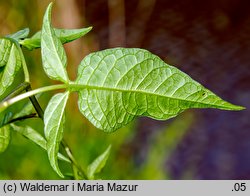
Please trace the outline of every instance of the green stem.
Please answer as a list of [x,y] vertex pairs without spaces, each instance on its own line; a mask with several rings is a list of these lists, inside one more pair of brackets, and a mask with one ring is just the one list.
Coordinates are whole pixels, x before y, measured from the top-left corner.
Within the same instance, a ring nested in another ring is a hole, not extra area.
[[[21,94],[21,92],[25,91],[23,90],[30,91],[31,91],[31,88],[30,83],[26,82],[21,83],[12,93],[10,93],[5,99],[4,98],[2,102],[4,102],[16,96]],[[28,98],[30,99],[30,100],[35,109],[38,114],[38,115],[42,120],[43,118],[43,111],[35,96],[34,95]]]
[[25,83],[21,83],[17,88],[16,86],[15,91],[14,89],[12,93],[10,93],[5,99],[4,98],[2,102],[4,102],[18,95],[29,87],[31,85],[27,82],[23,82]]
[[32,96],[37,94],[49,91],[57,90],[61,89],[65,89],[68,88],[68,84],[57,84],[59,85],[54,85],[42,87],[19,95],[15,97],[8,100],[4,101],[0,103],[0,113],[6,109],[6,108],[15,103],[24,99]]

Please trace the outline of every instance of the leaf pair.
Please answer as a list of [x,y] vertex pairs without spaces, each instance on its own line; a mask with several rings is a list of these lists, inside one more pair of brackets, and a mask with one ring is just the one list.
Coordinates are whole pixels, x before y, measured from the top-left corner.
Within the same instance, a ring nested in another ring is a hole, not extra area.
[[[41,31],[38,32],[30,38],[27,38],[30,29],[26,28],[26,29],[21,30],[16,33],[9,35],[4,38],[0,39],[0,98],[2,99],[7,91],[13,83],[15,78],[18,71],[22,65],[23,61],[23,55],[19,45],[21,45],[31,50],[37,48],[41,47]],[[47,145],[50,146],[46,140],[42,140],[42,136],[30,127],[19,127],[16,125],[13,124],[9,125],[1,126],[0,131],[0,135],[2,135],[0,142],[0,146],[2,150],[5,150],[9,141],[9,137],[6,137],[9,135],[11,127],[28,138],[36,143],[43,148],[47,149]],[[54,48],[53,44],[59,44],[62,49],[62,44],[67,43],[76,39],[84,35],[90,31],[92,27],[87,28],[77,29],[51,29],[52,32],[44,32],[45,39],[49,40],[51,38],[55,37],[57,40],[52,40],[52,44],[50,47]],[[50,64],[59,63],[63,62],[66,67],[66,57],[65,53],[63,49],[60,51],[62,52],[61,57],[57,56],[58,49],[57,47],[57,52],[53,54],[53,50],[42,50],[45,52],[44,56],[48,56],[49,61],[44,61],[47,66],[48,73],[49,71]],[[63,78],[62,82],[67,82],[68,80],[66,71],[61,69],[55,74],[60,74],[64,76],[57,78],[51,78],[58,79]],[[50,61],[52,59],[60,58],[64,58],[64,61]],[[56,154],[55,148],[53,152],[55,157],[57,157],[57,152]],[[46,27],[46,26],[42,29],[46,31]],[[48,37],[46,37],[46,33],[48,33]],[[48,27],[47,30],[50,30]],[[53,36],[50,34],[53,33]],[[49,123],[46,124],[49,125]]]
[[[52,4],[50,4],[45,14],[43,24],[41,39],[41,43],[43,66],[46,73],[51,79],[58,80],[65,83],[65,88],[70,91],[77,91],[79,94],[78,106],[82,114],[98,128],[108,132],[114,131],[127,124],[137,116],[146,116],[160,120],[165,120],[174,117],[185,110],[191,108],[215,108],[227,110],[240,110],[245,108],[234,105],[225,101],[195,81],[186,74],[174,67],[167,64],[155,55],[143,49],[121,48],[108,49],[90,54],[83,59],[79,66],[77,79],[73,82],[69,81],[66,69],[67,61],[65,52],[59,38],[56,35],[55,31],[51,26],[51,8]],[[50,101],[45,112],[45,134],[48,141],[48,153],[51,164],[57,173],[62,176],[58,166],[56,155],[63,135],[64,113],[65,106],[69,95],[69,91],[55,95]]]
[[[51,9],[52,5],[51,3],[45,14],[43,24],[41,40],[43,66],[46,73],[50,78],[61,81],[65,83],[69,83],[69,81],[65,67],[66,67],[67,63],[66,55],[61,42],[55,31],[51,25]],[[64,110],[69,96],[69,90],[64,93],[59,93],[53,96],[49,102],[46,108],[44,116],[44,125],[45,136],[47,140],[47,150],[51,166],[56,171],[59,176],[64,177],[60,170],[58,165],[57,156],[59,149],[60,143],[63,137],[65,118]],[[87,171],[87,175],[88,179],[94,179],[95,174],[99,172],[104,166],[106,162],[110,152],[110,145],[103,154],[98,157],[88,166]]]
[[[66,69],[67,63],[67,58],[62,43],[65,43],[69,41],[69,39],[76,39],[86,34],[92,28],[83,29],[79,30],[65,31],[54,29],[51,25],[51,10],[52,4],[50,4],[44,16],[42,31],[41,31],[41,47],[43,67],[46,73],[51,79],[58,80],[68,85],[69,81]],[[63,93],[59,93],[53,96],[49,102],[46,108],[44,116],[44,128],[45,136],[47,140],[47,149],[48,155],[52,168],[56,171],[59,176],[63,177],[58,165],[57,156],[59,149],[60,144],[63,137],[65,118],[64,110],[69,96],[69,91]],[[40,34],[36,36],[38,37],[40,36]],[[70,35],[68,37],[65,35]]]

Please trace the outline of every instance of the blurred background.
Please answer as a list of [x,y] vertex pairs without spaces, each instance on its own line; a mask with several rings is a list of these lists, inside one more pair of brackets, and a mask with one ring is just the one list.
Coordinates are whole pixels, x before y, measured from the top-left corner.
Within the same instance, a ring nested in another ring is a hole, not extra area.
[[[93,30],[83,38],[65,45],[69,62],[67,68],[72,80],[76,77],[77,67],[83,57],[91,52],[112,47],[137,47],[144,48],[161,57],[164,61],[177,67],[226,100],[246,107],[246,110],[237,112],[211,109],[189,110],[175,118],[167,121],[156,121],[148,118],[142,117],[114,133],[106,134],[92,126],[79,112],[77,106],[77,95],[72,95],[68,104],[66,113],[67,121],[66,125],[65,138],[79,163],[84,167],[105,150],[108,145],[112,143],[112,150],[106,166],[100,175],[101,179],[250,179],[250,48],[250,0],[212,0],[208,1],[188,0],[171,1],[167,0],[56,0],[54,6],[52,16],[54,26],[62,28],[77,28],[93,26]],[[52,171],[48,161],[46,152],[16,133],[12,133],[11,143],[7,150],[0,155],[0,179],[58,179],[57,175]],[[50,0],[10,0],[6,1],[0,0],[0,35],[4,36],[26,27],[30,28],[30,35],[41,29],[42,19],[45,10]],[[44,73],[41,66],[40,50],[28,51],[24,50],[31,75],[32,88],[54,84]],[[29,120],[31,125],[42,132],[43,123],[39,120]],[[52,93],[42,95],[39,99],[44,109]],[[61,167],[68,169],[63,163]]]

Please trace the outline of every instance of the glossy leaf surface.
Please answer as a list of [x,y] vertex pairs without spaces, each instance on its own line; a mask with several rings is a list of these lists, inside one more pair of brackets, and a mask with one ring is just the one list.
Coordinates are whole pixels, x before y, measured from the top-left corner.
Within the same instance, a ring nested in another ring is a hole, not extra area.
[[165,120],[174,117],[185,110],[191,108],[215,108],[227,110],[241,110],[243,107],[231,104],[225,101],[195,81],[185,73],[172,66],[168,65],[158,57],[147,51],[142,49],[136,49],[116,48],[114,49],[109,49],[93,53],[85,57],[79,66],[77,79],[75,83],[75,90],[79,91],[79,108],[83,115],[88,119],[98,128],[108,132],[114,131],[127,124],[137,116],[146,116],[160,120]]
[[57,173],[59,176],[63,177],[63,175],[60,170],[58,165],[57,156],[59,150],[59,146],[61,141],[63,137],[64,126],[65,120],[64,110],[69,96],[69,92],[64,92],[66,93],[60,93],[53,96],[49,102],[49,103],[46,108],[44,115],[44,120],[45,128],[44,126],[45,137],[47,141],[47,151],[50,163],[52,167]]
[[42,57],[43,67],[46,73],[50,78],[55,80],[59,80],[65,83],[69,82],[68,81],[68,76],[65,68],[67,64],[67,60],[65,52],[63,47],[62,44],[59,39],[55,34],[54,30],[51,25],[51,14],[52,2],[48,7],[44,16],[43,23],[41,39],[41,47]]

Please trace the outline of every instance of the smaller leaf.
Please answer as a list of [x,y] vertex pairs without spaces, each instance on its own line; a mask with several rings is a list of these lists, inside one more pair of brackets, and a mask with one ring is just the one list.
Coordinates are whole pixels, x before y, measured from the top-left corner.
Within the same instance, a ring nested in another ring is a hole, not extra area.
[[57,173],[60,177],[64,177],[59,168],[57,159],[57,155],[59,150],[59,146],[61,141],[63,137],[64,126],[65,120],[64,110],[69,96],[69,92],[64,92],[66,93],[60,93],[53,96],[49,102],[48,106],[46,108],[44,115],[44,122],[45,126],[44,129],[45,133],[45,137],[47,140],[47,151],[50,163],[52,167]]
[[99,173],[105,165],[110,153],[111,147],[112,146],[108,146],[108,148],[100,155],[88,166],[87,171],[87,176],[89,180],[93,180],[95,176],[95,174]]
[[[75,40],[83,36],[89,32],[92,28],[93,27],[87,27],[89,28],[73,29],[58,29],[54,28],[55,34],[60,40],[62,44],[64,44]],[[42,47],[41,46],[41,31],[39,31],[35,34],[30,38],[29,38],[22,40],[19,41],[19,44],[22,45],[28,49],[31,50]]]
[[44,16],[43,23],[41,39],[41,47],[42,57],[43,67],[46,73],[50,78],[55,80],[59,80],[65,83],[69,81],[67,73],[65,68],[67,64],[67,60],[65,52],[63,47],[62,44],[59,39],[55,34],[54,30],[51,25],[51,14],[52,2],[48,7]]
[[2,74],[1,73],[0,84],[0,97],[4,94],[7,89],[11,86],[14,81],[15,76],[19,69],[21,68],[22,64],[21,58],[19,54],[19,52],[15,44],[12,44],[9,56],[7,60],[7,62]]
[[[11,42],[10,40],[3,38],[1,39],[0,40],[0,68],[6,66],[9,56],[11,48],[12,43]],[[3,70],[2,68],[0,71],[2,72]]]
[[[45,150],[46,150],[47,142],[43,136],[31,127],[29,126],[23,126],[21,127],[14,124],[9,125],[16,131],[25,137],[39,146]],[[71,161],[63,155],[60,153],[58,153],[58,158],[63,161],[70,163]]]
[[29,34],[29,28],[24,28],[26,29],[23,29],[17,32],[6,36],[6,37],[11,38],[17,41],[19,41],[21,39],[27,38],[27,37]]
[[85,35],[86,34],[90,31],[91,31],[92,27],[87,27],[89,28],[73,29],[55,29],[56,36],[59,37],[60,41],[63,43],[67,43],[77,39]]
[[10,138],[10,127],[8,123],[7,125],[6,125],[2,127],[0,127],[0,153],[4,152],[7,148],[9,144]]

